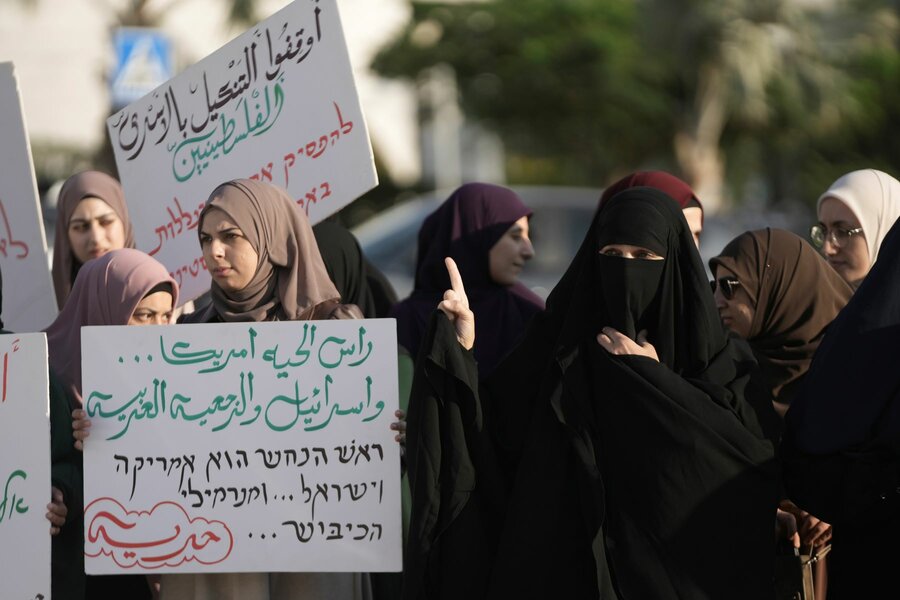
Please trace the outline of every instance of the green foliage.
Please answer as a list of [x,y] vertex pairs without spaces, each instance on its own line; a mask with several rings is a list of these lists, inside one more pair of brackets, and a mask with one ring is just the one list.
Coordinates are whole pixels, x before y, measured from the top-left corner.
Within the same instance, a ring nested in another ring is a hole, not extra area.
[[373,68],[382,75],[415,80],[425,68],[446,63],[456,71],[463,109],[470,118],[501,133],[510,157],[509,176],[515,182],[563,180],[567,184],[604,184],[612,172],[627,169],[657,152],[667,153],[672,134],[667,97],[659,92],[660,73],[655,62],[646,60],[635,33],[635,4],[629,0],[500,0],[484,3],[460,4],[413,3],[413,19],[405,31],[376,57]]

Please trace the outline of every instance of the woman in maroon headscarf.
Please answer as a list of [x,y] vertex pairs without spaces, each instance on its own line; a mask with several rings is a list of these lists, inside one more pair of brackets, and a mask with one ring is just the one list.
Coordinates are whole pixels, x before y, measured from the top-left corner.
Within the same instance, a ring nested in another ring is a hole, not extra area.
[[394,307],[391,315],[397,319],[398,341],[414,358],[434,307],[449,286],[449,280],[443,260],[448,255],[455,260],[466,282],[471,306],[482,316],[479,347],[474,350],[480,376],[488,375],[511,348],[522,333],[531,317],[544,309],[544,301],[516,279],[525,263],[535,255],[529,237],[528,219],[532,213],[513,191],[497,185],[470,183],[460,187],[424,221],[419,233],[415,285],[412,294]]
[[624,190],[635,187],[651,187],[662,191],[677,202],[681,207],[690,230],[698,247],[703,224],[703,210],[700,202],[689,185],[675,176],[663,171],[638,171],[626,176],[607,187],[602,194],[599,205],[600,207],[610,198]]
[[[159,262],[142,252],[132,249],[116,249],[84,264],[79,271],[63,309],[46,331],[47,336],[51,387],[59,386],[66,392],[69,410],[73,410],[76,445],[79,449],[89,430],[89,422],[82,408],[81,364],[82,360],[81,327],[96,325],[141,325],[170,323],[178,295],[177,283]],[[67,509],[66,524],[53,523],[61,528],[54,539],[53,574],[53,598],[151,598],[146,576],[138,575],[108,576],[85,576],[83,562],[82,499],[80,485],[64,492],[56,490]]]
[[84,171],[68,178],[60,190],[57,207],[58,219],[55,232],[52,273],[58,306],[62,310],[80,267],[89,260],[100,256],[111,250],[135,247],[134,237],[122,188],[118,181],[105,173],[94,171]]

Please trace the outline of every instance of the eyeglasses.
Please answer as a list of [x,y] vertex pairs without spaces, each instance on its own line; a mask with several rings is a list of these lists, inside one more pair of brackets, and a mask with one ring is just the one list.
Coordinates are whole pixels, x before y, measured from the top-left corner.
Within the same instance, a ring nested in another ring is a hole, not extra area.
[[723,277],[716,280],[710,280],[710,286],[714,294],[718,286],[721,290],[723,295],[727,300],[732,300],[734,296],[736,289],[742,285],[738,279],[731,277]]
[[847,243],[851,236],[863,233],[863,228],[859,227],[851,229],[846,229],[837,227],[829,229],[819,223],[811,227],[810,232],[810,237],[812,241],[817,248],[822,248],[827,240],[836,248],[843,248]]

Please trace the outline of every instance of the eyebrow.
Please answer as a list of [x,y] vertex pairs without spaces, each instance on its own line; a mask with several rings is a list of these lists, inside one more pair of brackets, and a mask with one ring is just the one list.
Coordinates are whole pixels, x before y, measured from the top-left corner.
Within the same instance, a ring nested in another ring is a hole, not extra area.
[[837,220],[830,223],[827,223],[820,221],[819,224],[827,228],[833,228],[837,227],[840,228],[853,229],[854,227],[849,223],[845,221],[841,220]]
[[107,213],[105,213],[89,219],[81,218],[71,218],[69,222],[70,224],[75,223],[87,223],[93,220],[99,220],[111,216],[115,216],[115,211],[111,211]]

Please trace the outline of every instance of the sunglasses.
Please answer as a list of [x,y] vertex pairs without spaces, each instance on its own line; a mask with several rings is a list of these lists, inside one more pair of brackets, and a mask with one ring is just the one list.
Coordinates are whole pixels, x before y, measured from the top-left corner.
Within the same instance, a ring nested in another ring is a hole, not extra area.
[[738,279],[731,277],[722,277],[717,280],[711,280],[710,284],[712,292],[715,293],[717,287],[721,289],[723,297],[728,300],[732,300],[734,296],[736,289],[742,285]]

